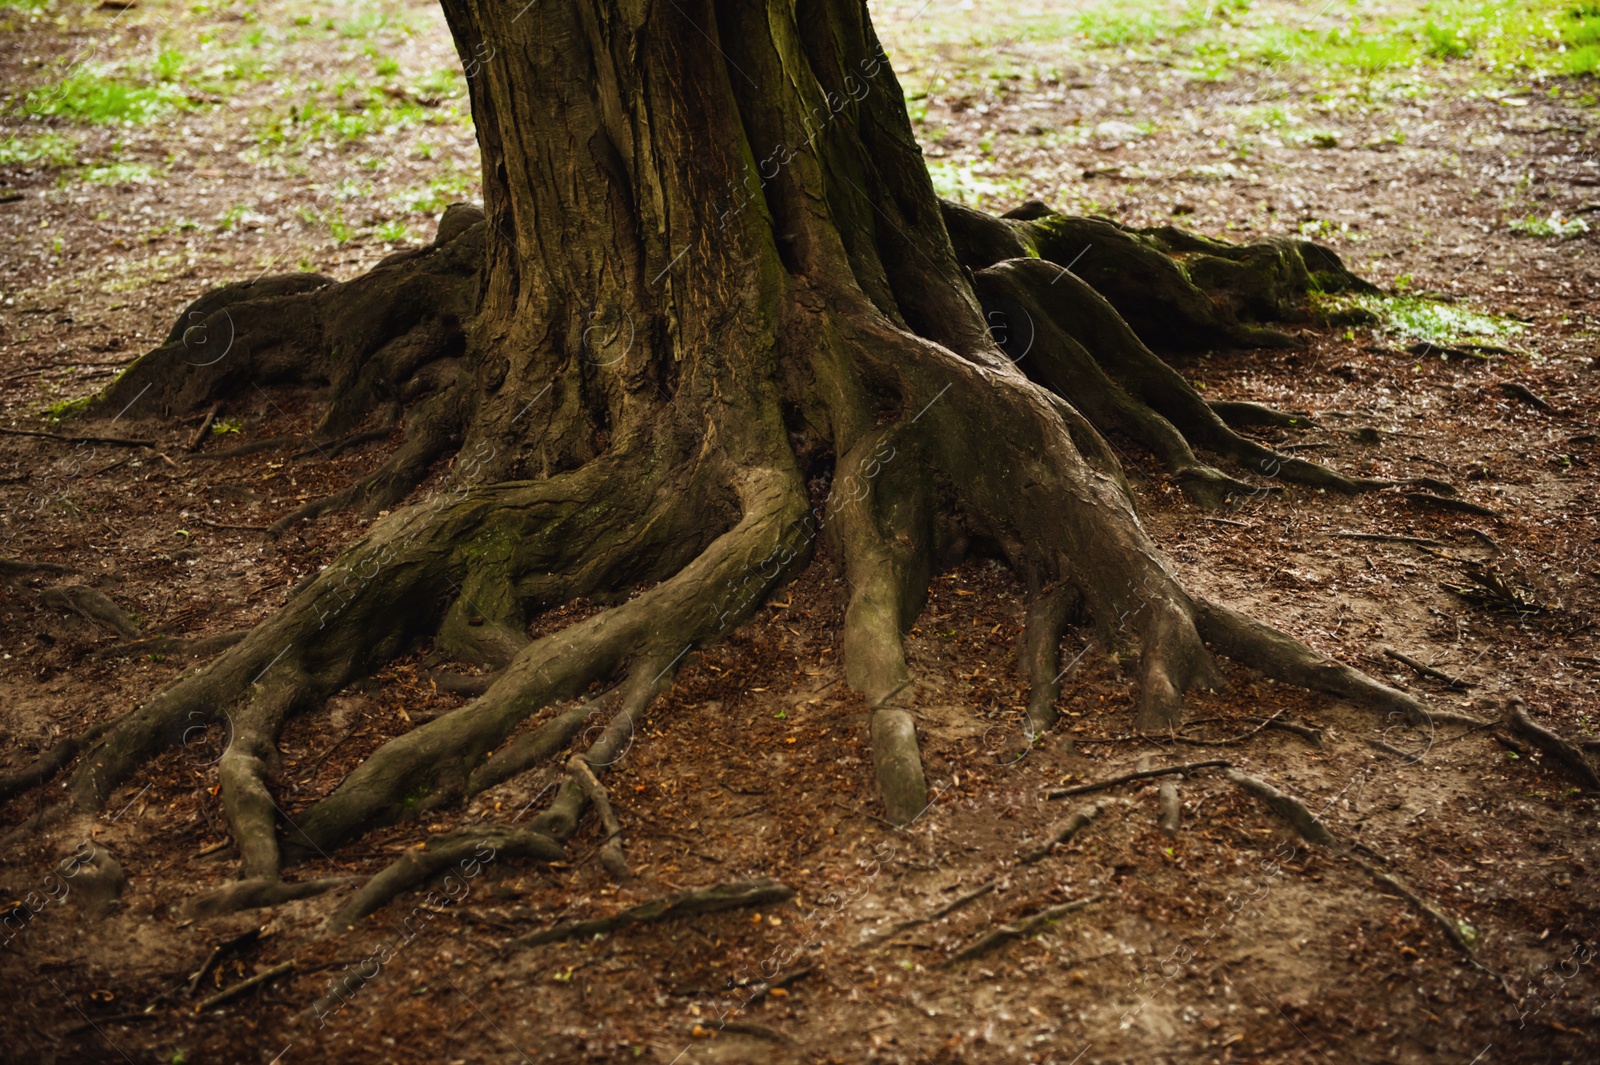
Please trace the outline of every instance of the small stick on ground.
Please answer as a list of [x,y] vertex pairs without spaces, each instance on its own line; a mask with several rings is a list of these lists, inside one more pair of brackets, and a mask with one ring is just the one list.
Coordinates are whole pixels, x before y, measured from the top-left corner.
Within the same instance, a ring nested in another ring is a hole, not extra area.
[[221,403],[212,406],[187,444],[185,450],[191,453],[198,450],[221,408]]
[[1429,538],[1400,535],[1365,533],[1342,530],[1329,535],[1331,538],[1364,541],[1402,543],[1420,546],[1442,547],[1447,545],[1442,541]]
[[1174,774],[1185,775],[1202,768],[1227,768],[1232,764],[1225,760],[1207,760],[1133,772],[1099,782],[1062,788],[1052,789],[1046,792],[1046,797],[1053,799],[1097,792],[1137,780]]
[[947,958],[942,964],[948,966],[976,957],[1010,940],[1027,937],[1069,913],[1085,907],[1101,898],[1098,894],[1051,907],[1001,926],[980,936],[969,945]]
[[1600,777],[1583,752],[1573,744],[1534,722],[1527,713],[1525,705],[1519,697],[1512,697],[1508,702],[1506,720],[1509,728],[1566,768],[1589,789],[1600,791]]
[[584,791],[600,818],[606,837],[600,848],[600,863],[612,877],[622,882],[632,878],[622,849],[621,836],[622,830],[606,791],[581,755],[574,755],[568,762],[568,769]]
[[195,1013],[202,1013],[214,1008],[244,993],[278,978],[295,970],[297,964],[292,959],[265,970],[202,1001],[195,1009]]
[[1273,724],[1284,711],[1280,708],[1269,717],[1260,721],[1256,726],[1248,731],[1232,737],[1215,740],[1210,740],[1177,736],[1173,737],[1177,742],[1191,745],[1206,746],[1230,746],[1242,744]]
[[1386,647],[1382,650],[1384,655],[1409,667],[1421,675],[1438,680],[1453,688],[1463,690],[1473,688],[1472,683],[1450,675],[1406,655],[1391,647]]
[[1038,861],[1047,855],[1058,845],[1068,842],[1080,831],[1087,826],[1103,811],[1103,807],[1097,804],[1089,804],[1078,809],[1051,829],[1045,842],[1038,847],[1019,856],[1019,864],[1030,864]]
[[1375,749],[1398,758],[1409,764],[1414,764],[1421,760],[1421,755],[1413,752],[1409,752],[1378,739],[1368,738],[1366,743]]
[[999,881],[990,880],[922,917],[909,919],[896,925],[886,932],[870,937],[863,943],[863,947],[872,948],[887,942],[904,932],[936,921],[994,891]]
[[150,440],[92,436],[68,436],[48,432],[0,427],[0,434],[38,438],[69,444],[103,444],[111,446],[121,446],[155,448],[155,442]]
[[504,945],[509,949],[520,949],[548,943],[609,933],[633,925],[785,901],[793,896],[793,888],[769,879],[736,882],[677,892],[606,918],[559,923],[528,935],[510,940]]

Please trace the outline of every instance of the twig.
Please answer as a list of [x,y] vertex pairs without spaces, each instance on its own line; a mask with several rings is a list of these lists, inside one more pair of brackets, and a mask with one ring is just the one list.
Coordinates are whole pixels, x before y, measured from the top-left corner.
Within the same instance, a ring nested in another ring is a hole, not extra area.
[[265,970],[206,999],[196,1006],[195,1013],[202,1013],[214,1008],[252,989],[292,972],[296,966],[292,959]]
[[115,446],[144,447],[152,448],[156,446],[154,441],[138,439],[129,439],[93,436],[68,436],[48,432],[0,427],[0,434],[38,438],[71,444],[103,444]]
[[1055,846],[1068,842],[1080,831],[1091,823],[1104,810],[1100,805],[1091,803],[1078,809],[1051,829],[1045,842],[1038,847],[1019,856],[1019,864],[1030,864],[1038,861],[1048,855]]
[[1383,654],[1387,657],[1400,662],[1422,675],[1434,678],[1453,688],[1460,689],[1471,689],[1473,684],[1429,666],[1398,651],[1391,647],[1384,647]]
[[194,452],[199,448],[221,408],[221,403],[213,405],[188,443],[185,450],[189,452]]
[[1331,538],[1365,541],[1405,543],[1420,546],[1429,546],[1438,547],[1447,546],[1444,542],[1435,539],[1401,535],[1362,533],[1342,530],[1333,534],[1329,534]]
[[1133,772],[1099,782],[1046,791],[1046,797],[1053,799],[1096,792],[1134,781],[1173,774],[1186,775],[1195,770],[1203,768],[1227,768],[1232,764],[1225,760],[1207,760]]
[[968,946],[947,958],[943,964],[949,966],[982,954],[1010,940],[1025,937],[1066,915],[1102,898],[1098,894],[1048,908],[1004,925],[980,936]]
[[1285,710],[1281,708],[1269,717],[1263,720],[1253,728],[1246,732],[1230,738],[1211,740],[1197,738],[1173,737],[1178,742],[1192,745],[1207,746],[1227,746],[1238,745],[1253,737],[1273,724]]
[[990,880],[922,917],[909,919],[898,924],[886,932],[870,937],[863,943],[864,947],[870,948],[883,944],[904,932],[936,921],[994,891],[999,883],[995,880]]

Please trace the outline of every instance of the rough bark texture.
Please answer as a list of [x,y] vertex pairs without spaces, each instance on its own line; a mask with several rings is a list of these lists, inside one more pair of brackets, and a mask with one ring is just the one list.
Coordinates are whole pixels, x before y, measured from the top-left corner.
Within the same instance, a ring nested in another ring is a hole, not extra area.
[[[485,208],[452,207],[434,243],[344,285],[311,275],[261,279],[207,293],[90,410],[113,413],[138,397],[169,411],[216,409],[244,386],[298,385],[326,396],[317,446],[332,449],[401,424],[405,442],[371,477],[284,519],[310,518],[334,505],[389,506],[406,495],[437,456],[457,451],[449,488],[386,516],[254,632],[98,736],[66,785],[71,806],[86,812],[199,720],[227,719],[235,738],[221,768],[225,804],[242,856],[240,906],[310,889],[278,880],[285,864],[396,820],[416,817],[555,758],[594,712],[607,722],[543,815],[492,838],[524,857],[557,854],[600,784],[584,777],[626,754],[635,725],[687,650],[734,627],[799,566],[825,531],[853,588],[843,633],[847,680],[869,704],[878,782],[891,820],[911,821],[928,802],[912,714],[918,691],[900,643],[938,566],[978,549],[1004,559],[1035,594],[1025,641],[1030,736],[1054,723],[1059,640],[1069,619],[1092,622],[1105,642],[1139,646],[1139,726],[1173,728],[1186,691],[1220,682],[1205,640],[1271,674],[1425,718],[1421,705],[1228,610],[1191,599],[1145,532],[1105,431],[1145,443],[1197,499],[1214,503],[1258,474],[1351,491],[1373,486],[1254,445],[1226,423],[1294,421],[1258,407],[1211,408],[1148,345],[1290,343],[1251,319],[1303,317],[1307,288],[1358,285],[1327,250],[1290,239],[1240,248],[1170,230],[1140,232],[1031,205],[1020,218],[994,219],[937,201],[898,88],[859,1],[637,3],[591,0],[508,9],[470,0],[443,0],[469,79],[483,162]],[[270,792],[278,732],[290,714],[318,711],[327,696],[419,642],[499,670],[477,699],[386,743],[294,824],[284,823]],[[466,837],[401,860],[338,912],[351,922],[484,838]],[[626,601],[536,641],[525,634],[535,614],[590,594]],[[615,688],[508,745],[520,722],[599,683]],[[1196,446],[1245,467],[1238,477],[1196,459]],[[831,485],[824,501],[808,498],[808,480]]]

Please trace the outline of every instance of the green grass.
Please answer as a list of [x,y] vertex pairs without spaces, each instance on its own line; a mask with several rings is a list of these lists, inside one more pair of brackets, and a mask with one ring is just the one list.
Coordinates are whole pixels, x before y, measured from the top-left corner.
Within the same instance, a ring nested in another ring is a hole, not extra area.
[[79,172],[79,176],[82,181],[93,184],[146,184],[155,181],[156,169],[148,164],[136,163],[111,163],[103,165],[86,167]]
[[55,83],[29,92],[24,99],[22,110],[27,113],[86,124],[103,125],[116,123],[141,125],[193,106],[184,92],[170,81],[142,82],[109,72],[106,68],[93,64],[81,64]]
[[1553,212],[1547,217],[1530,216],[1511,221],[1508,227],[1514,232],[1536,237],[1570,239],[1586,234],[1591,231],[1588,222],[1581,217],[1566,217],[1557,212]]
[[981,207],[1002,202],[1020,201],[1025,198],[1029,190],[1025,181],[1015,178],[991,178],[973,166],[937,160],[928,160],[928,169],[935,191],[942,197],[968,206]]
[[1394,338],[1406,342],[1422,341],[1443,347],[1464,343],[1502,341],[1522,333],[1526,326],[1514,320],[1476,311],[1458,304],[1409,295],[1343,295],[1319,300],[1319,311],[1329,317],[1355,309],[1367,311],[1376,318],[1376,329]]
[[0,140],[0,165],[35,165],[47,167],[58,167],[69,166],[76,162],[80,147],[78,143],[54,132],[46,132],[35,135],[10,135]]

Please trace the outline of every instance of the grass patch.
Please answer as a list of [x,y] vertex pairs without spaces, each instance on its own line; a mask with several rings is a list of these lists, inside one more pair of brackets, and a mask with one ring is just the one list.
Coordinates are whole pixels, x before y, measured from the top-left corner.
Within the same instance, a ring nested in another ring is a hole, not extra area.
[[67,121],[98,125],[116,124],[143,125],[176,111],[193,108],[185,93],[169,81],[142,83],[110,73],[105,69],[85,64],[78,67],[53,84],[28,92],[21,109],[29,114],[59,118]]
[[1565,217],[1558,212],[1553,212],[1548,216],[1543,218],[1532,216],[1511,221],[1509,225],[1511,231],[1530,236],[1548,238],[1571,239],[1591,232],[1588,222],[1580,217]]
[[928,160],[928,169],[935,191],[940,196],[968,206],[983,207],[998,201],[1020,200],[1026,198],[1029,186],[1020,178],[992,178],[974,166],[937,160]]
[[33,165],[47,167],[61,167],[76,164],[80,144],[54,132],[48,132],[35,135],[10,135],[0,140],[0,165]]
[[1324,297],[1318,300],[1318,311],[1329,318],[1355,311],[1368,311],[1376,320],[1375,328],[1396,339],[1407,342],[1420,341],[1443,347],[1464,343],[1485,343],[1504,340],[1523,333],[1525,326],[1514,320],[1473,310],[1458,304],[1444,302],[1420,296],[1356,294]]

